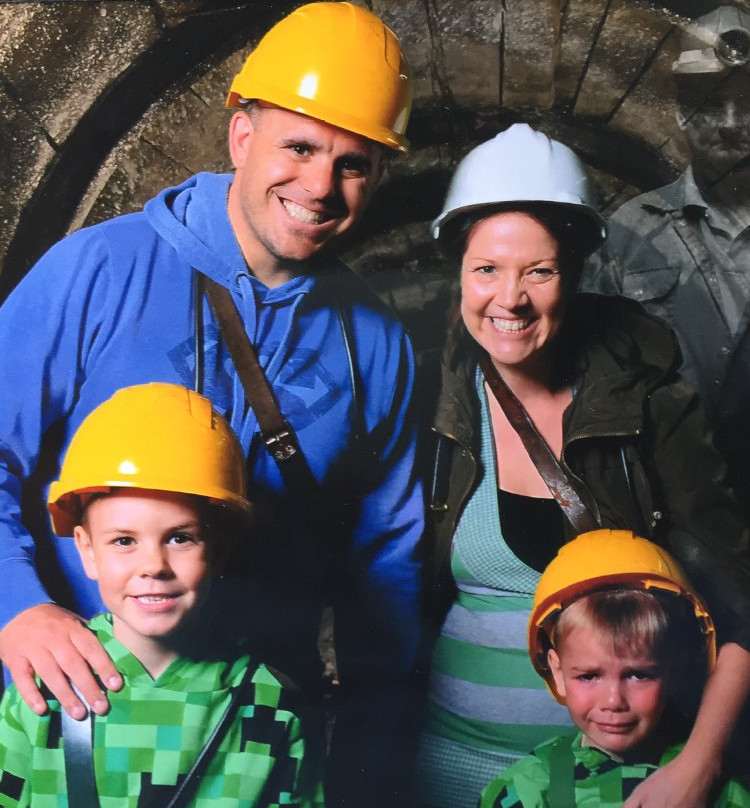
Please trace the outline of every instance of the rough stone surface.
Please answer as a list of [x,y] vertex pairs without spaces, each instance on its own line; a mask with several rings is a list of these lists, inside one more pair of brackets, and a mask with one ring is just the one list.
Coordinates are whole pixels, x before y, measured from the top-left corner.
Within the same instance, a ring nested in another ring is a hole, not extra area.
[[[676,121],[670,66],[673,41],[667,34],[677,17],[660,4],[633,0],[371,0],[357,0],[377,13],[401,35],[416,82],[411,154],[394,161],[363,225],[348,243],[346,256],[404,313],[421,341],[426,318],[419,313],[446,305],[451,272],[429,236],[428,221],[438,213],[453,166],[472,146],[517,120],[525,120],[572,145],[591,166],[604,210],[611,210],[627,198],[682,168],[687,155]],[[46,196],[57,164],[74,174],[76,157],[70,145],[87,113],[109,99],[109,117],[115,116],[119,97],[138,113],[118,129],[108,119],[88,134],[104,147],[100,163],[95,164],[61,225],[69,229],[139,207],[156,191],[198,170],[227,170],[226,126],[230,115],[221,105],[229,83],[271,18],[278,18],[303,0],[278,0],[272,6],[259,0],[101,0],[94,2],[0,4],[0,163],[5,189],[0,201],[0,263],[7,252],[22,267],[25,242],[17,236],[25,217],[33,226],[33,199]],[[221,40],[222,52],[180,51],[187,68],[165,82],[157,58],[174,58],[168,42],[191,24],[212,33],[221,15],[242,15],[235,40]],[[123,80],[148,64],[148,72],[122,96]],[[643,162],[643,171],[629,170]]]
[[502,104],[511,107],[529,107],[550,108],[554,102],[554,84],[558,37],[560,22],[560,8],[558,0],[505,0],[502,71],[503,75]]
[[608,118],[613,115],[625,95],[631,91],[652,58],[662,39],[671,31],[672,21],[666,14],[656,14],[650,6],[631,0],[614,0],[611,4],[597,41],[592,51],[590,61],[575,108],[575,114]]
[[199,171],[230,171],[231,165],[227,148],[227,126],[232,112],[224,107],[226,89],[243,64],[243,52],[232,55],[174,98],[162,99],[153,105],[137,128],[122,142],[100,173],[98,187],[89,202],[90,208],[83,204],[77,217],[88,224],[116,215],[138,209],[161,188],[176,184]]
[[562,19],[558,58],[555,70],[555,105],[565,109],[573,108],[588,66],[587,56],[595,45],[597,35],[603,20],[606,6],[599,0],[568,0]]
[[0,86],[0,128],[2,143],[0,150],[0,175],[3,185],[3,191],[0,195],[0,266],[22,211],[42,179],[46,165],[54,157],[54,150],[46,139],[36,120],[11,98],[2,86]]
[[502,15],[499,0],[443,0],[408,0],[401,2],[381,0],[373,4],[373,11],[398,33],[407,51],[415,82],[415,102],[454,103],[458,97],[470,103],[497,103],[499,96],[499,47]]
[[656,57],[635,88],[626,97],[612,118],[611,125],[620,131],[663,153],[666,161],[674,167],[676,174],[689,160],[688,147],[677,125],[675,91],[671,73],[671,66],[677,55],[676,36],[670,35],[659,50]]
[[61,142],[107,86],[141,54],[157,37],[158,31],[153,14],[146,3],[110,0],[105,3],[82,2],[21,4],[27,23],[16,30],[9,47],[0,51],[0,72],[28,113],[37,118],[55,142]]

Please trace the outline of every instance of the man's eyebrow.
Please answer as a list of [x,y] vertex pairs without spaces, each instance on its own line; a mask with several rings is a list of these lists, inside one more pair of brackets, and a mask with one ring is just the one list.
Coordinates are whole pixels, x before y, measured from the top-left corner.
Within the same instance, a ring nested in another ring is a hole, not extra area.
[[287,146],[300,145],[308,147],[312,149],[316,149],[320,148],[320,144],[313,139],[307,136],[286,136],[279,139],[279,144],[282,146]]

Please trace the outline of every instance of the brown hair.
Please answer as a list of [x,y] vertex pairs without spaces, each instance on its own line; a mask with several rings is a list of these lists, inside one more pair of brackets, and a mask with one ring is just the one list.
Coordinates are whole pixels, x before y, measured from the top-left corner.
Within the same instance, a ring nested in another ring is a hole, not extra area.
[[592,244],[599,244],[599,234],[590,217],[571,206],[566,206],[554,203],[534,202],[507,202],[482,207],[462,213],[444,226],[445,236],[441,240],[452,257],[460,260],[464,253],[473,228],[480,222],[494,215],[506,212],[524,213],[542,225],[554,238],[558,245],[560,263],[567,276],[566,281],[576,287],[583,268],[584,259],[592,251]]

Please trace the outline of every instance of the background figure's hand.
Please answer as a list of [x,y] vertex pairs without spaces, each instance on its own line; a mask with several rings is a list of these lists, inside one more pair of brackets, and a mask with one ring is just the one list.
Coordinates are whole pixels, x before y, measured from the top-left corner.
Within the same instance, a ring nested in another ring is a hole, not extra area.
[[47,705],[34,680],[34,674],[38,675],[71,717],[81,719],[85,717],[85,707],[71,688],[69,680],[74,683],[94,713],[104,715],[109,708],[108,700],[94,674],[110,689],[117,690],[122,686],[122,678],[97,638],[76,614],[50,603],[32,607],[20,613],[0,631],[0,658],[10,672],[22,698],[35,713],[42,715],[47,711]]
[[683,751],[667,764],[650,775],[637,787],[623,805],[623,808],[705,808],[710,805],[709,796],[711,789],[719,775],[718,769],[714,770],[706,761],[696,763],[686,759]]

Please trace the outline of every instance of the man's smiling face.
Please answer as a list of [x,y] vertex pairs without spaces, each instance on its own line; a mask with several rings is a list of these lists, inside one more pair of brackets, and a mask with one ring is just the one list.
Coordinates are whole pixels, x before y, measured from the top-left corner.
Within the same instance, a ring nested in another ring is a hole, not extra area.
[[236,172],[230,191],[228,209],[231,222],[251,271],[263,282],[273,281],[280,271],[297,274],[305,269],[299,265],[312,257],[334,238],[348,230],[360,216],[380,179],[384,163],[383,148],[372,141],[310,117],[276,107],[264,105],[251,112],[236,112],[230,126],[230,149]]

